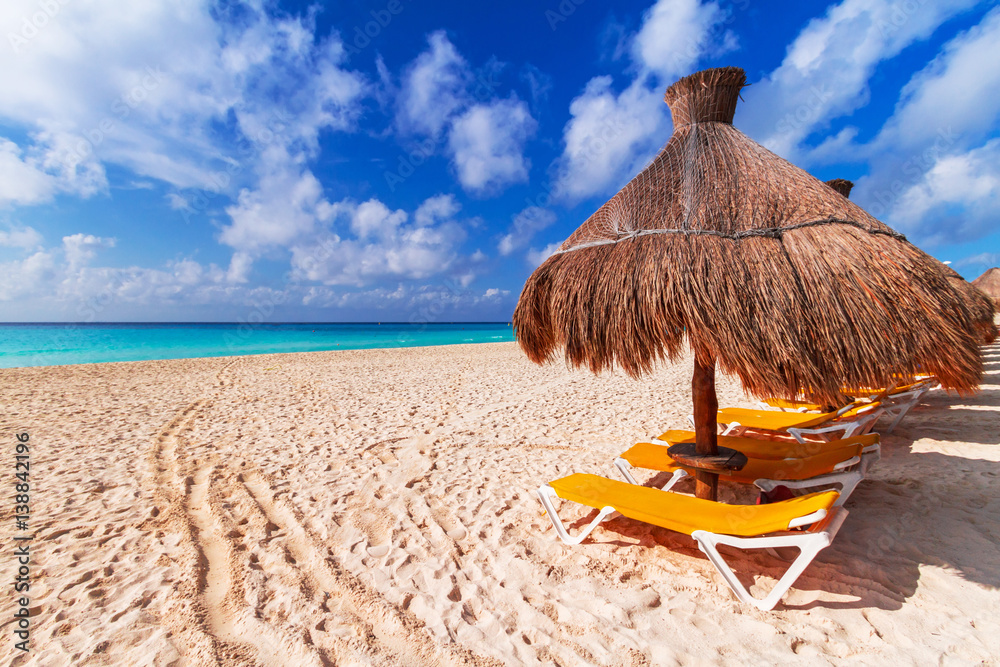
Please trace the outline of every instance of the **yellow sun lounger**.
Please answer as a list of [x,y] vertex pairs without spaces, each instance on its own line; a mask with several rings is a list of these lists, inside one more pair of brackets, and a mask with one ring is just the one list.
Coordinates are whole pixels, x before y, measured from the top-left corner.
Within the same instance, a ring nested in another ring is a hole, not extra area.
[[884,433],[891,433],[909,411],[913,407],[918,403],[924,394],[938,385],[937,379],[932,376],[927,376],[911,384],[893,388],[887,391],[885,389],[877,390],[862,389],[856,390],[844,390],[845,394],[859,398],[866,398],[872,401],[881,401],[882,407],[882,414],[892,420],[888,428],[884,429]]
[[819,404],[804,400],[795,400],[776,398],[769,398],[758,403],[762,409],[776,408],[782,411],[793,412],[822,412],[824,407]]
[[[779,485],[792,489],[807,489],[826,486],[838,485],[840,493],[837,505],[843,504],[866,475],[871,465],[880,458],[879,434],[869,434],[826,443],[771,442],[754,439],[719,436],[719,445],[742,451],[748,458],[748,463],[741,469],[720,474],[721,479],[737,483],[753,484],[767,493]],[[679,481],[692,473],[692,469],[680,465],[668,455],[669,444],[639,443],[614,460],[614,464],[630,484],[638,484],[630,472],[634,467],[672,473],[670,480],[661,489],[668,491]],[[776,457],[773,452],[767,450],[767,445],[773,445],[775,450],[786,455]],[[659,438],[675,443],[669,432]],[[766,454],[768,458],[755,458],[758,453]],[[684,435],[690,432],[678,431],[672,433]],[[685,438],[679,441],[694,441],[691,433],[691,439]]]
[[[791,439],[777,440],[738,436],[717,436],[718,445],[737,450],[750,458],[767,459],[806,458],[826,451],[857,442],[867,445],[880,442],[877,434],[869,434],[840,440],[799,442]],[[672,444],[685,443],[692,443],[696,441],[695,432],[688,430],[668,430],[655,438],[652,442],[659,440]]]
[[[858,399],[881,402],[883,410],[881,416],[893,419],[885,432],[890,434],[902,419],[927,391],[937,386],[938,382],[933,376],[925,376],[910,384],[891,388],[871,389],[842,389],[843,395]],[[781,411],[794,412],[823,412],[823,406],[806,400],[794,400],[775,398],[770,398],[760,402],[761,409],[776,408]]]
[[834,433],[839,433],[841,438],[846,438],[867,433],[882,414],[883,409],[880,402],[859,404],[850,404],[834,412],[812,413],[785,412],[768,410],[736,408],[727,408],[719,410],[717,416],[718,423],[724,426],[723,435],[741,435],[748,429],[786,433],[803,443],[807,442],[804,436],[811,435],[828,441]]
[[[626,517],[689,535],[694,539],[740,600],[763,610],[771,610],[818,553],[830,544],[846,517],[847,511],[835,505],[839,494],[835,491],[826,491],[766,505],[730,505],[617,481],[589,474],[574,474],[539,487],[538,495],[560,539],[568,545],[578,544],[615,510]],[[801,552],[769,594],[762,599],[754,598],[738,579],[717,550],[719,543],[742,550],[796,546]],[[599,510],[598,516],[574,537],[569,535],[552,502],[557,497]]]

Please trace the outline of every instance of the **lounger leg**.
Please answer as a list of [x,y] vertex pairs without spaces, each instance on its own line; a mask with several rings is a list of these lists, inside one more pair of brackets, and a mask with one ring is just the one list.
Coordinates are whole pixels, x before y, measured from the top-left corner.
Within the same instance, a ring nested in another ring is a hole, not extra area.
[[676,483],[688,476],[688,473],[682,469],[678,469],[672,473],[671,477],[661,490],[666,491],[670,491]]
[[915,404],[919,402],[920,398],[919,395],[906,402],[886,408],[884,413],[894,418],[890,425],[884,432],[891,433]]
[[633,467],[626,460],[621,457],[617,457],[614,461],[614,464],[624,477],[627,482],[634,485],[638,485],[638,483],[631,474],[630,470]]
[[616,511],[613,507],[609,506],[604,507],[593,521],[582,529],[576,537],[570,536],[558,515],[551,501],[552,497],[558,497],[553,488],[547,485],[542,485],[537,491],[539,499],[546,511],[554,527],[559,538],[567,545],[576,545],[583,541],[599,524],[607,519],[609,515]]
[[[830,544],[830,536],[826,533],[817,533],[766,538],[734,538],[704,531],[693,531],[692,536],[698,543],[699,548],[710,560],[739,599],[744,602],[765,611],[771,610],[821,550]],[[719,543],[743,549],[795,546],[800,549],[800,553],[769,594],[763,599],[754,598],[738,579],[716,548]]]

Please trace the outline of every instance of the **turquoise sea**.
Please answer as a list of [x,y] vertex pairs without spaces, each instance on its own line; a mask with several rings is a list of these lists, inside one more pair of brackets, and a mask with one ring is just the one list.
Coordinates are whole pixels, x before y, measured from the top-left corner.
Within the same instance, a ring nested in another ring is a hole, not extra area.
[[0,324],[0,368],[144,360],[227,356],[310,351],[410,347],[457,344],[513,341],[513,331],[508,323],[459,323],[437,324],[371,323],[332,324],[142,323],[89,323],[85,324]]

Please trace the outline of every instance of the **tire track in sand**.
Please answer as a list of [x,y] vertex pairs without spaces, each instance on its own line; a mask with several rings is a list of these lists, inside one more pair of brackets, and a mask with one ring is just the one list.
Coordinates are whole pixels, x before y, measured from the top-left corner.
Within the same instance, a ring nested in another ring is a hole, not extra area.
[[[193,664],[241,665],[254,664],[268,665],[382,664],[387,665],[497,664],[454,645],[441,646],[414,615],[387,602],[352,575],[337,567],[327,548],[296,517],[296,512],[275,499],[264,476],[240,474],[238,468],[246,465],[239,456],[222,457],[208,444],[194,440],[195,422],[206,418],[214,394],[239,386],[229,376],[236,359],[220,370],[209,393],[190,404],[165,426],[154,442],[152,461],[157,499],[167,507],[161,516],[153,515],[160,529],[182,536],[180,565],[187,573],[175,584],[163,622],[182,645],[176,648]],[[273,583],[285,575],[297,578],[301,594],[326,597],[320,604],[297,598],[298,614],[311,617],[316,630],[324,630],[329,620],[340,627],[319,636],[297,623],[289,624],[278,611],[276,628],[262,616],[275,613],[265,606]],[[249,553],[251,548],[262,555],[276,547],[284,551],[292,573],[272,569]],[[253,575],[256,589],[246,580]]]
[[[202,557],[201,580],[198,585],[206,610],[206,623],[213,636],[230,644],[249,649],[262,665],[319,666],[328,663],[327,657],[314,646],[257,618],[257,610],[247,606],[243,572],[249,563],[238,555],[244,533],[224,508],[228,504],[222,499],[234,496],[233,473],[216,465],[200,468],[194,476],[188,478],[188,514],[196,531],[195,540]],[[244,653],[239,664],[244,664],[249,657]]]
[[[189,474],[184,465],[191,444],[187,434],[194,432],[194,425],[212,405],[212,400],[203,396],[182,409],[160,432],[155,439],[151,455],[156,503],[150,517],[158,524],[159,534],[167,531],[181,536],[179,564],[188,574],[177,579],[172,587],[164,607],[163,623],[177,640],[177,650],[194,664],[215,665],[237,665],[258,664],[256,657],[261,654],[260,646],[240,640],[233,631],[233,620],[222,605],[229,589],[230,578],[225,575],[226,549],[213,534],[209,505],[208,481],[211,468]],[[234,360],[219,370],[212,390],[217,391],[227,386],[226,372],[238,361]]]
[[441,646],[434,639],[421,621],[408,612],[389,603],[353,575],[337,566],[335,560],[322,543],[295,515],[295,511],[273,497],[268,480],[259,472],[248,472],[240,475],[239,479],[269,522],[285,533],[284,545],[297,564],[330,598],[325,604],[341,618],[357,618],[367,626],[370,646],[374,641],[380,657],[389,659],[391,664],[424,665],[431,667],[447,664],[460,665],[487,665],[500,664],[492,659],[477,655],[455,644]]

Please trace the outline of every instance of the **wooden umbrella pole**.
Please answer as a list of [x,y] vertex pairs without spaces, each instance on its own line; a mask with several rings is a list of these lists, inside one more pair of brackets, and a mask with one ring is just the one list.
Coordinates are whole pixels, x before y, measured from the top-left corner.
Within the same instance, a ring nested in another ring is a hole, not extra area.
[[[692,389],[697,453],[703,455],[718,455],[717,434],[717,418],[718,404],[715,387],[715,357],[703,362],[700,355],[696,354],[692,384]],[[696,480],[695,497],[712,500],[717,500],[718,474],[698,469],[695,474]]]

